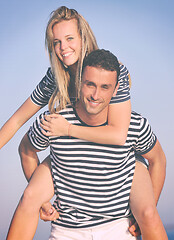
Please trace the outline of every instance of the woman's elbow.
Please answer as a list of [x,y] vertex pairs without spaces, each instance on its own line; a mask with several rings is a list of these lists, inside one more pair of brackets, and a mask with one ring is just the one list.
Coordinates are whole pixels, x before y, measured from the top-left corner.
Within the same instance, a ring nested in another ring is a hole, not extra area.
[[23,155],[28,153],[28,152],[30,148],[30,144],[27,134],[25,134],[20,143],[18,148],[18,152],[21,158],[22,158]]

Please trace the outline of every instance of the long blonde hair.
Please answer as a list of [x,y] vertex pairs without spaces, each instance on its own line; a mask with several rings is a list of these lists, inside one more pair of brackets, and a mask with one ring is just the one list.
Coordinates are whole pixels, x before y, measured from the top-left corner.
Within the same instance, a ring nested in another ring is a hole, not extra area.
[[52,30],[55,24],[65,20],[66,21],[74,19],[78,20],[77,21],[77,25],[78,29],[81,39],[82,44],[81,51],[78,62],[76,72],[75,81],[76,97],[78,98],[80,93],[81,79],[82,66],[84,57],[94,50],[99,49],[94,35],[89,25],[85,19],[74,9],[70,9],[64,6],[63,6],[52,12],[50,19],[47,24],[45,42],[46,46],[48,50],[50,61],[52,71],[54,75],[56,84],[56,88],[51,97],[48,106],[51,113],[55,111],[54,109],[56,103],[56,111],[62,109],[66,107],[67,103],[70,103],[70,99],[68,91],[68,87],[70,82],[70,75],[68,69],[63,64],[57,56],[55,52],[53,41],[53,32]]

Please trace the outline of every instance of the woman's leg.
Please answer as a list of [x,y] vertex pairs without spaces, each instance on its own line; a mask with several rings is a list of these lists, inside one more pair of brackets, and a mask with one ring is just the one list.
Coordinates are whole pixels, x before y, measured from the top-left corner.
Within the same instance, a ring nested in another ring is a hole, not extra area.
[[28,240],[33,239],[38,224],[39,216],[39,212],[42,205],[46,202],[50,201],[54,194],[54,190],[51,172],[50,167],[50,159],[47,157],[43,162],[43,163],[38,166],[31,179],[21,198],[17,208],[14,214],[9,230],[7,238],[7,240],[18,240],[16,239],[24,240]]
[[163,225],[157,210],[154,197],[152,185],[149,173],[147,169],[142,163],[138,162],[136,162],[136,167],[133,181],[131,189],[130,200],[130,206],[133,214],[140,228],[143,240],[164,240],[168,239]]

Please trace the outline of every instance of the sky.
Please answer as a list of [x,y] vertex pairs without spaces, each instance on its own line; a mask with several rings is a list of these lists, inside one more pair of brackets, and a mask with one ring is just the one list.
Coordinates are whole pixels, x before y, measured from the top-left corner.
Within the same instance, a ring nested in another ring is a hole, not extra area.
[[[173,189],[174,177],[173,171],[174,165],[173,157],[174,113],[174,102],[173,97],[174,87],[173,66],[174,46],[174,4],[173,0],[130,0],[118,0],[90,0],[86,1],[76,0],[36,0],[25,1],[19,0],[0,0],[0,59],[1,77],[0,84],[1,90],[0,99],[1,103],[0,126],[2,126],[5,122],[29,96],[39,82],[45,74],[49,65],[48,55],[45,49],[44,41],[46,24],[52,11],[63,5],[76,9],[79,13],[83,15],[90,25],[95,35],[100,48],[108,49],[116,55],[120,61],[126,65],[131,75],[132,82],[131,93],[132,109],[148,118],[154,132],[158,138],[166,155],[167,161],[167,167],[165,184],[158,205],[158,211],[166,228],[174,225],[174,193]],[[0,190],[1,194],[0,201],[0,239],[5,239],[12,215],[27,184],[23,174],[18,153],[18,147],[21,140],[31,124],[39,113],[27,122],[5,146],[0,151]],[[35,238],[44,240],[48,239],[50,228],[50,223],[45,223],[40,221]],[[39,154],[41,162],[49,151],[47,151]]]

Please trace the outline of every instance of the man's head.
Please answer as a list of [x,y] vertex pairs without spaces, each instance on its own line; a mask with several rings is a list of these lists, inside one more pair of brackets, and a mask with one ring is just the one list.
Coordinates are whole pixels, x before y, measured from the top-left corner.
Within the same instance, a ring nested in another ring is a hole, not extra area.
[[93,51],[84,59],[83,64],[82,71],[82,75],[84,71],[87,66],[95,67],[96,68],[100,68],[109,71],[114,71],[117,73],[116,84],[116,86],[118,82],[118,78],[120,74],[120,72],[119,63],[117,57],[109,51],[107,50],[102,49],[98,49]]
[[96,120],[96,124],[100,124],[107,120],[108,105],[113,95],[115,95],[118,88],[117,80],[120,72],[119,68],[119,64],[117,59],[111,52],[101,49],[103,50],[96,50],[92,52],[88,55],[84,61],[83,68],[82,79],[81,92],[80,99],[78,103],[78,108],[77,110],[80,117],[83,118],[82,120],[89,124],[89,119],[93,119]]

